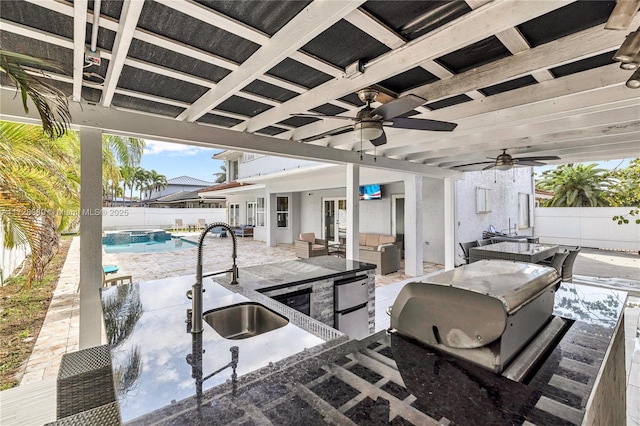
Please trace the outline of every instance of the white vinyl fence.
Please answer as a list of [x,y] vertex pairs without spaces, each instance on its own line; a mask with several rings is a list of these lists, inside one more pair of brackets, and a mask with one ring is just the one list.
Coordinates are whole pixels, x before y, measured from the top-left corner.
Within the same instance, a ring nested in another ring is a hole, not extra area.
[[621,225],[612,220],[612,216],[629,214],[631,207],[592,207],[572,208],[540,207],[535,209],[535,225],[534,234],[540,237],[540,242],[566,245],[640,252],[640,226],[634,223],[634,217],[630,217],[630,223]]
[[205,223],[209,223],[221,221],[226,223],[227,217],[226,208],[155,208],[133,207],[107,207],[102,209],[102,229],[107,231],[112,230],[158,229],[170,229],[174,227],[176,219],[181,219],[184,226],[191,224],[197,224],[199,219],[205,219]]
[[21,246],[11,249],[4,248],[4,233],[2,227],[0,227],[0,285],[4,285],[4,281],[12,275],[23,262],[29,253],[28,248],[29,247]]

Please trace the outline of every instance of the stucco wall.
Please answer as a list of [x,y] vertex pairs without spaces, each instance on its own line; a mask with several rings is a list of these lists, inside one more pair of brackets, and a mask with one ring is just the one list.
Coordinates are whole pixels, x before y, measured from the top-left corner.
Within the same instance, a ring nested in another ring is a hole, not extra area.
[[146,229],[157,228],[167,229],[173,228],[175,224],[175,219],[182,219],[184,225],[193,224],[197,224],[199,219],[204,218],[207,224],[218,221],[227,222],[226,208],[189,208],[179,209],[165,208],[113,207],[102,209],[102,230]]
[[535,234],[540,237],[541,242],[575,246],[623,250],[640,251],[640,225],[636,225],[631,219],[628,225],[619,225],[611,219],[616,215],[625,215],[629,213],[630,207],[620,207],[616,208],[606,207],[560,208],[535,208],[536,225]]
[[[518,193],[525,193],[530,194],[530,212],[532,212],[533,195],[532,170],[530,167],[516,168],[506,171],[497,171],[491,170],[466,173],[466,179],[455,182],[456,224],[456,242],[464,242],[482,239],[482,231],[488,230],[491,224],[499,231],[508,232],[509,224],[511,224],[511,233],[518,222]],[[476,187],[480,187],[490,189],[491,211],[487,213],[476,213]],[[533,235],[532,228],[516,229],[519,235]],[[457,263],[462,263],[462,254],[460,249],[456,247]],[[529,218],[533,223],[533,212]]]

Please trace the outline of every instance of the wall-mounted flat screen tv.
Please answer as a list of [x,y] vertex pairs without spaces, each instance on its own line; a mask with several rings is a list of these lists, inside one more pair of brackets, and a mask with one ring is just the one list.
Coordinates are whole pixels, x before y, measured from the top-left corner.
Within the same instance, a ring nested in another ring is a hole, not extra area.
[[359,200],[372,200],[381,199],[381,189],[380,184],[373,184],[371,185],[365,185],[359,187]]

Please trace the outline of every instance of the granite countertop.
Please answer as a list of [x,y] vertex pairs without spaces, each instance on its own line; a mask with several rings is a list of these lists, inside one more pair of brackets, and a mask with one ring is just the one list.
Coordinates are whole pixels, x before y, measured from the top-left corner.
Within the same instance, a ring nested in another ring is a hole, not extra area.
[[[122,419],[126,422],[197,393],[187,356],[192,355],[196,346],[202,346],[202,372],[205,377],[231,362],[231,346],[239,348],[239,360],[236,374],[241,377],[253,372],[259,377],[295,361],[294,355],[305,357],[314,351],[333,346],[349,339],[342,333],[303,315],[261,294],[257,290],[282,287],[371,269],[376,266],[332,257],[325,259],[299,260],[239,269],[239,285],[230,285],[225,277],[216,277],[219,282],[214,282],[212,278],[203,278],[203,305],[204,311],[248,301],[257,301],[282,314],[291,321],[283,327],[249,339],[235,340],[224,339],[205,322],[200,341],[196,342],[186,326],[187,308],[191,308],[191,301],[185,296],[195,281],[195,275],[170,278],[103,289],[102,297],[107,335],[111,348],[113,367]],[[233,372],[228,368],[204,381],[203,390],[209,389],[230,379]],[[286,277],[284,282],[277,280],[278,275]]]
[[[270,422],[274,424],[389,424],[436,425],[442,419],[465,425],[488,425],[521,424],[526,421],[536,424],[580,424],[587,399],[584,392],[590,392],[612,337],[619,326],[626,292],[563,283],[557,294],[555,314],[575,320],[553,351],[526,384],[515,382],[459,359],[437,352],[397,335],[389,336],[383,331],[360,341],[350,340],[331,347],[319,346],[284,360],[281,368],[262,374],[250,374],[239,378],[235,386],[230,383],[222,384],[199,395],[181,400],[134,420],[130,424],[260,424]],[[551,384],[555,379],[574,384],[575,393],[564,391]],[[184,386],[194,385],[185,381]]]

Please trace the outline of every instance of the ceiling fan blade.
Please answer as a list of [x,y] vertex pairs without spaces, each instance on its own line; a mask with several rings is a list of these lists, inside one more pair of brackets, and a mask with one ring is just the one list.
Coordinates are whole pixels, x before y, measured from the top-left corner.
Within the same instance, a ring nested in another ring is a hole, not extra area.
[[301,113],[294,113],[289,115],[292,115],[290,116],[303,117],[322,119],[328,118],[331,119],[338,119],[343,120],[356,121],[357,119],[353,117],[341,116],[327,115],[323,114]]
[[425,99],[414,95],[407,95],[391,101],[374,109],[371,113],[372,117],[377,115],[381,117],[385,120],[390,120],[398,116],[408,112],[421,105],[427,102]]
[[377,147],[383,145],[387,143],[387,140],[386,135],[383,130],[383,132],[382,135],[376,139],[370,140],[371,144],[372,144]]
[[514,160],[517,165],[534,166],[543,166],[547,164],[539,161],[527,160],[523,161],[519,159],[516,159]]
[[457,123],[434,120],[405,118],[399,117],[392,120],[394,129],[395,128],[411,129],[422,130],[451,132],[457,127]]
[[515,158],[519,161],[528,161],[547,160],[558,160],[561,158],[557,156],[532,156],[530,157],[521,157]]
[[347,125],[349,126],[344,126],[331,130],[309,137],[300,140],[299,142],[305,143],[321,139],[328,136],[331,136],[343,133],[347,131],[353,131],[353,125]]
[[495,167],[495,163],[494,163],[492,164],[491,164],[488,166],[482,169],[483,170],[487,170],[491,169]]
[[492,162],[486,161],[484,162],[479,162],[466,164],[454,166],[451,167],[452,169],[478,165],[487,164],[491,164],[491,166],[492,168],[495,163],[495,161],[490,161]]

